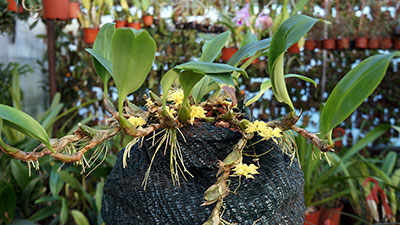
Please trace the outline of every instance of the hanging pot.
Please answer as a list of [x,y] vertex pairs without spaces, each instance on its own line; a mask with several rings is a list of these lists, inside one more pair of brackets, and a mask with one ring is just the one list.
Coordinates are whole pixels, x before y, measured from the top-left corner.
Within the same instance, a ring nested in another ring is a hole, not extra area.
[[324,224],[325,221],[329,219],[330,220],[332,221],[333,225],[339,225],[340,223],[340,219],[342,210],[344,206],[340,201],[340,205],[338,207],[334,208],[328,208],[322,207],[322,211],[320,217],[320,224]]
[[232,47],[225,48],[225,46],[222,50],[222,54],[221,59],[226,62],[230,60],[230,59],[238,50],[238,48]]
[[[180,185],[172,185],[170,166],[170,151],[168,147],[165,156],[161,150],[155,155],[145,191],[142,182],[157,147],[152,145],[152,140],[144,141],[142,145],[135,145],[130,151],[130,157],[126,157],[126,167],[123,166],[124,149],[120,151],[111,173],[104,184],[101,212],[104,221],[107,225],[166,224],[203,224],[210,215],[214,205],[200,206],[204,201],[204,193],[206,189],[216,182],[217,164],[231,152],[235,145],[241,137],[240,133],[226,128],[217,127],[209,123],[200,123],[196,125],[179,128],[186,141],[179,135],[177,136],[185,166],[193,176],[186,176],[186,180],[181,176]],[[223,219],[240,224],[252,224],[256,219],[261,224],[303,224],[305,213],[303,187],[304,183],[302,171],[298,166],[296,161],[292,163],[289,156],[285,155],[273,141],[269,140],[253,145],[254,154],[260,154],[271,148],[270,152],[259,157],[259,175],[255,175],[253,179],[241,178],[241,184],[236,194],[231,193],[224,200],[224,210]],[[233,191],[239,184],[238,177],[231,177],[229,188]],[[243,156],[243,163],[249,164],[253,162],[253,157]],[[162,134],[156,136],[155,140],[161,138]],[[255,137],[253,144],[260,138]]]
[[397,50],[399,50],[400,48],[400,38],[397,37],[393,39],[393,48]]
[[119,28],[124,27],[126,26],[128,22],[124,20],[119,20],[115,21],[115,28]]
[[93,44],[96,38],[98,31],[99,33],[99,28],[84,28],[84,42],[88,44]]
[[311,213],[307,213],[305,214],[305,218],[304,225],[318,225],[319,223],[320,217],[322,210],[322,208],[318,207],[318,210],[314,212]]
[[368,46],[368,38],[366,37],[358,37],[357,39],[356,37],[355,43],[355,47],[359,49],[366,49]]
[[53,19],[68,20],[69,18],[69,1],[67,0],[44,0],[42,1],[44,10],[44,15],[46,19]]
[[368,48],[371,49],[378,49],[380,46],[380,40],[377,38],[369,38],[368,44]]
[[392,46],[392,39],[389,37],[384,37],[386,38],[382,38],[381,41],[381,48],[384,49],[390,49]]
[[316,44],[315,40],[306,40],[305,45],[305,49],[308,50],[312,51],[315,50],[316,46]]
[[348,38],[340,38],[342,39],[338,39],[337,42],[337,49],[342,50],[349,49],[350,47],[350,39]]
[[143,22],[144,26],[149,27],[153,24],[153,16],[149,15],[143,15]]
[[300,51],[297,41],[296,43],[292,45],[292,46],[288,48],[287,52],[290,53],[299,53]]
[[23,11],[23,9],[21,5],[19,5],[19,12],[17,9],[17,5],[15,0],[8,0],[7,3],[8,4],[7,7],[8,11],[10,11],[18,13],[22,13]]
[[335,39],[331,38],[327,39],[326,38],[323,42],[323,45],[324,49],[329,50],[334,50],[336,47],[335,43]]
[[77,2],[70,2],[69,5],[68,10],[69,8],[69,17],[70,19],[74,18],[78,18],[79,17],[80,7],[79,3]]
[[132,23],[128,23],[127,27],[133,28],[137,30],[140,30],[141,28],[141,23],[139,22],[130,22]]

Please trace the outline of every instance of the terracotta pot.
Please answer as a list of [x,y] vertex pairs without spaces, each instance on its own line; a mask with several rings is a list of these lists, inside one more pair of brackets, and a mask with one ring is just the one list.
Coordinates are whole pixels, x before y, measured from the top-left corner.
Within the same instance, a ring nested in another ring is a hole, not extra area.
[[318,211],[311,213],[306,213],[305,216],[305,220],[304,225],[318,225],[320,218],[320,214],[321,216],[322,209],[319,209]]
[[140,30],[141,28],[141,23],[137,22],[131,22],[133,23],[128,23],[127,27],[129,27],[133,28],[137,30]]
[[99,28],[84,28],[84,39],[85,43],[92,44],[94,43],[98,32],[99,32]]
[[153,16],[149,15],[144,15],[142,19],[143,21],[144,26],[149,27],[153,24]]
[[224,61],[229,61],[232,56],[238,51],[238,48],[233,47],[225,48],[225,46],[222,50],[222,54],[221,59]]
[[7,7],[8,11],[12,11],[18,13],[22,13],[23,11],[23,9],[21,5],[19,7],[19,12],[17,9],[17,5],[15,0],[8,0],[7,3],[8,3]]
[[305,49],[308,50],[313,51],[316,47],[316,42],[313,40],[306,40],[305,45]]
[[342,210],[344,206],[341,202],[340,205],[341,206],[334,208],[324,208],[323,206],[322,211],[320,217],[320,224],[324,224],[327,219],[328,221],[328,219],[332,221],[334,225],[339,225],[340,223],[340,219]]
[[337,49],[342,50],[351,48],[350,47],[350,42],[349,38],[341,38],[343,39],[338,39],[337,42]]
[[323,45],[323,41],[321,40],[317,40],[315,41],[316,43],[316,48],[318,49],[322,49]]
[[74,18],[78,18],[80,10],[80,6],[78,2],[70,2],[69,5],[69,17],[70,19]]
[[390,49],[392,46],[392,39],[389,37],[385,37],[387,38],[382,38],[381,41],[381,48],[384,49]]
[[297,41],[296,43],[292,45],[292,46],[288,48],[287,52],[292,53],[299,53],[300,51]]
[[46,19],[53,19],[68,20],[69,18],[69,1],[67,0],[44,0],[42,1],[44,10],[44,15]]
[[400,49],[400,38],[394,38],[393,41],[393,48],[397,50]]
[[358,37],[357,39],[356,37],[355,46],[355,47],[360,49],[364,49],[368,47],[368,38],[366,37]]
[[328,50],[332,50],[336,49],[335,39],[331,38],[327,39],[326,38],[323,42],[323,45],[324,49]]
[[[259,58],[257,58],[254,60],[253,61],[251,64],[257,64],[259,62]],[[251,58],[251,57],[244,59],[244,63],[245,62]]]
[[378,38],[370,38],[368,42],[368,48],[371,49],[378,49],[380,46],[380,42]]
[[115,28],[119,28],[124,27],[126,26],[128,22],[124,20],[120,21],[118,20],[116,21],[115,22]]

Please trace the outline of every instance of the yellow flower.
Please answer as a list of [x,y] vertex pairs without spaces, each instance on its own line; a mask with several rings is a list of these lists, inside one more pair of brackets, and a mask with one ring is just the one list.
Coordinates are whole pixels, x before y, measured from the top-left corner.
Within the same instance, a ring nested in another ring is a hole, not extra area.
[[182,103],[184,98],[184,93],[182,89],[175,89],[177,90],[170,91],[168,94],[168,101],[170,101],[174,102],[174,105],[179,107]]
[[193,125],[195,118],[199,118],[199,119],[207,117],[205,116],[206,112],[201,106],[193,106],[195,105],[191,106],[190,121],[191,125],[192,123]]
[[154,104],[154,103],[149,96],[146,100],[146,102],[145,106],[149,108],[153,106]]
[[142,126],[146,124],[146,122],[143,118],[139,117],[137,117],[133,116],[128,119],[128,120],[131,124],[137,128],[137,127],[141,128]]
[[166,110],[168,114],[172,117],[174,117],[174,114],[176,114],[176,110],[171,107],[167,106],[166,105]]
[[278,138],[282,137],[282,130],[279,128],[274,128],[271,134],[272,134],[272,137]]
[[250,164],[250,165],[239,163],[241,164],[236,165],[233,169],[233,171],[235,171],[234,175],[241,176],[245,176],[247,180],[247,178],[255,179],[253,178],[255,177],[251,175],[259,174],[260,173],[256,170],[260,167],[255,166],[254,164]]
[[249,133],[253,133],[256,132],[262,137],[266,140],[268,140],[271,138],[273,138],[274,142],[277,142],[275,138],[281,138],[282,136],[282,130],[279,128],[274,128],[268,127],[266,123],[262,121],[258,121],[258,120],[249,124],[245,131],[245,132]]

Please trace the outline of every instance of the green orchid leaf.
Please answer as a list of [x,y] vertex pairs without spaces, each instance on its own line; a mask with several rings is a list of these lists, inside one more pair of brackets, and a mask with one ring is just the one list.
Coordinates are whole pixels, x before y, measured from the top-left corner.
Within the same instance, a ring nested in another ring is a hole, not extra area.
[[107,23],[102,26],[99,32],[96,37],[93,47],[93,49],[84,49],[92,55],[94,65],[96,72],[100,77],[105,85],[107,85],[112,73],[111,68],[111,42],[115,29],[115,23]]
[[399,51],[386,55],[378,55],[372,56],[363,61],[344,76],[336,86],[328,98],[321,115],[321,121],[320,130],[322,135],[327,135],[334,128],[346,119],[358,106],[362,104],[367,97],[370,96],[382,80],[392,58],[396,56],[400,56],[400,52]]
[[[248,106],[257,101],[266,91],[272,87],[272,84],[270,79],[268,79],[262,83],[259,91],[256,96],[246,102],[245,106]],[[313,84],[315,88],[316,86],[317,88],[317,83],[313,80],[312,79],[305,76],[300,75],[296,74],[288,74],[284,76],[285,80],[287,78],[297,78]]]
[[111,53],[113,77],[118,90],[119,100],[118,99],[119,107],[119,112],[122,113],[123,103],[127,95],[135,91],[141,87],[147,76],[151,68],[155,56],[156,44],[147,31],[143,30],[137,31],[131,28],[120,28],[115,31],[111,43]]
[[78,210],[73,210],[72,209],[71,214],[74,220],[75,224],[80,225],[89,225],[89,221],[88,220],[83,213]]
[[235,66],[241,62],[243,60],[257,53],[257,51],[259,51],[270,48],[269,47],[271,42],[271,38],[267,38],[269,39],[265,39],[251,43],[245,45],[238,50],[231,58],[227,63],[228,65]]
[[290,107],[291,111],[295,111],[293,105],[288,93],[285,82],[284,77],[284,54],[287,49],[295,43],[301,38],[312,28],[314,24],[320,20],[303,15],[296,15],[284,21],[277,29],[272,38],[269,51],[269,55],[268,60],[273,92],[275,97],[278,101],[286,104]]
[[223,73],[219,74],[205,74],[213,80],[221,87],[225,85],[226,86],[234,87],[235,86],[234,81],[231,74],[229,73]]
[[189,62],[176,66],[175,68],[182,70],[190,70],[194,72],[206,74],[213,74],[230,73],[235,71],[240,73],[247,77],[248,77],[247,73],[242,69],[237,68],[226,64],[219,63],[199,62]]
[[228,41],[231,34],[231,32],[227,31],[225,32],[220,34],[209,41],[204,45],[205,47],[203,50],[203,52],[199,60],[201,62],[213,62],[218,55],[220,54],[222,49],[226,43]]
[[257,38],[257,36],[253,34],[248,30],[247,30],[246,34],[240,44],[239,49],[243,47],[248,44],[253,43],[258,41]]
[[208,76],[204,76],[193,88],[192,92],[192,96],[195,103],[197,105],[201,100],[208,92],[207,91],[210,84],[210,77]]
[[187,122],[190,118],[190,110],[191,112],[190,105],[188,99],[189,96],[192,90],[196,83],[198,83],[204,76],[204,74],[191,71],[187,70],[189,71],[184,71],[180,73],[179,77],[179,81],[182,88],[184,92],[184,97],[181,108],[180,109],[178,113],[178,120],[182,123],[183,123]]
[[162,98],[162,105],[164,116],[168,115],[166,112],[166,106],[168,95],[168,93],[172,85],[179,75],[179,70],[175,69],[172,69],[163,75],[163,76],[160,82],[163,93]]
[[49,150],[54,151],[50,143],[49,137],[45,130],[37,121],[27,114],[19,110],[6,105],[0,104],[0,116],[3,120],[4,125],[5,125],[17,130],[22,133],[39,141],[45,145]]

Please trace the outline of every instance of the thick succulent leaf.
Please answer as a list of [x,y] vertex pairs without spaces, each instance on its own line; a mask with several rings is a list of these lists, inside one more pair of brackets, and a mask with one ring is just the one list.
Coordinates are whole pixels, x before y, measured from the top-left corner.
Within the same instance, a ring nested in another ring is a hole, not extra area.
[[358,106],[362,104],[367,97],[370,96],[382,80],[392,58],[396,56],[400,56],[400,52],[396,52],[386,55],[378,55],[372,56],[363,61],[357,66],[345,75],[336,86],[328,98],[321,115],[321,123],[320,130],[322,135],[326,135],[335,127],[345,120]]
[[46,145],[47,148],[53,151],[52,147],[50,143],[48,135],[45,130],[37,121],[27,114],[19,110],[6,105],[0,104],[0,116],[3,120],[4,125],[9,126],[21,132],[22,133],[35,139]]
[[263,50],[269,48],[271,42],[271,38],[267,38],[269,39],[265,39],[251,43],[247,44],[239,49],[231,58],[227,63],[228,64],[232,66],[235,66],[243,60],[249,56],[251,56],[257,53],[257,51]]
[[226,43],[228,41],[231,34],[231,32],[227,31],[225,32],[220,34],[205,44],[205,47],[201,56],[199,60],[201,62],[213,62],[218,55],[220,54],[222,49]]
[[[257,101],[266,91],[272,87],[271,81],[272,80],[268,79],[262,83],[259,91],[256,96],[246,102],[245,106],[248,106]],[[284,76],[285,80],[287,78],[296,78],[312,83],[316,88],[317,86],[317,85],[315,81],[308,77],[296,74],[288,74]]]
[[237,68],[226,64],[218,63],[198,62],[189,62],[176,66],[175,68],[182,70],[190,70],[194,72],[208,74],[213,74],[230,73],[235,71],[240,73],[247,77],[248,77],[247,73],[242,69]]
[[166,104],[168,96],[168,93],[172,85],[179,75],[179,70],[173,69],[172,69],[163,75],[163,76],[160,82],[163,93],[162,100],[162,106],[164,113],[166,110]]
[[235,86],[232,76],[230,73],[223,73],[219,74],[205,74],[217,83],[220,87],[224,86],[228,86],[233,87]]
[[279,26],[277,30],[274,34],[271,41],[269,52],[269,68],[271,79],[272,85],[272,89],[274,93],[276,99],[280,102],[287,104],[291,109],[291,111],[295,111],[293,105],[288,93],[285,82],[284,77],[284,52],[306,34],[318,20],[304,15],[296,15],[286,20]]
[[112,40],[111,46],[112,68],[113,76],[119,95],[119,110],[122,109],[123,102],[127,95],[135,91],[141,87],[147,76],[151,68],[155,56],[156,46],[155,42],[146,30],[137,31],[131,28],[120,28],[115,31]]
[[115,23],[107,23],[102,26],[99,32],[96,37],[93,47],[93,49],[85,49],[93,56],[93,62],[96,72],[100,77],[106,85],[111,76],[111,42],[115,29]]

